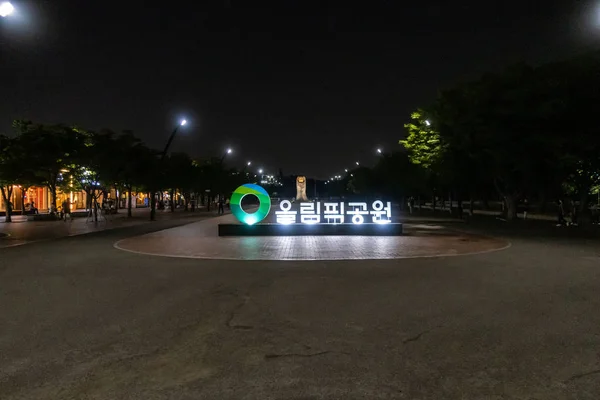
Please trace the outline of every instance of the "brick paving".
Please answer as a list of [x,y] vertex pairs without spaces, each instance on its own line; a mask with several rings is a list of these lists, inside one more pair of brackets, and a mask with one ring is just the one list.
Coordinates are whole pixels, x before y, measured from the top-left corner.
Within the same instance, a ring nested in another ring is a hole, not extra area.
[[146,254],[175,257],[241,260],[350,260],[373,259],[391,259],[434,256],[448,256],[483,252],[501,249],[507,247],[508,241],[448,230],[439,225],[425,224],[405,224],[406,236],[394,237],[353,236],[239,237],[217,237],[217,227],[218,223],[234,223],[236,219],[228,215],[187,225],[122,240],[115,245],[119,249]]

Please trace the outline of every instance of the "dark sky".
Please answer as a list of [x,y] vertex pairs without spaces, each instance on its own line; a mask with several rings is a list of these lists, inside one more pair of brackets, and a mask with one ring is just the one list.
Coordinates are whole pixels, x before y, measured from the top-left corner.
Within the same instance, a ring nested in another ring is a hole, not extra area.
[[162,147],[179,117],[185,116],[190,123],[175,140],[173,151],[186,151],[194,157],[220,153],[230,145],[235,151],[228,163],[239,166],[249,160],[274,174],[280,166],[286,174],[296,173],[324,177],[339,173],[359,159],[364,164],[375,163],[375,148],[396,149],[410,111],[432,100],[438,89],[521,60],[535,63],[562,57],[588,49],[599,43],[600,28],[598,8],[593,1],[536,2],[518,1],[379,1],[347,2],[345,7],[327,7],[325,2],[281,0],[274,7],[250,0],[175,2],[143,1],[13,1],[19,15],[0,20],[0,132],[9,132],[11,119],[26,118],[41,122],[61,122],[93,129],[132,130],[152,147]]

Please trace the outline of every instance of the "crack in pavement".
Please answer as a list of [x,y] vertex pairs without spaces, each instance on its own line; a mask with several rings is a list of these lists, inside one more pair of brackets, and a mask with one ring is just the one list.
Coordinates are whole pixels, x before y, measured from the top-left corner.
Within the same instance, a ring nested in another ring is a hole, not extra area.
[[566,383],[582,378],[586,377],[591,375],[600,374],[600,369],[595,370],[584,373],[578,374],[572,376],[568,379],[563,382]]
[[233,329],[240,330],[250,330],[255,328],[249,325],[244,325],[232,324],[233,320],[236,316],[237,312],[241,309],[246,305],[247,305],[250,300],[249,291],[243,296],[244,300],[234,307],[230,313],[225,323],[226,327]]
[[424,335],[428,333],[429,333],[435,329],[441,328],[442,326],[443,325],[439,325],[426,330],[421,332],[418,334],[412,337],[410,337],[402,341],[404,342],[401,343],[406,344],[412,342],[417,341]]

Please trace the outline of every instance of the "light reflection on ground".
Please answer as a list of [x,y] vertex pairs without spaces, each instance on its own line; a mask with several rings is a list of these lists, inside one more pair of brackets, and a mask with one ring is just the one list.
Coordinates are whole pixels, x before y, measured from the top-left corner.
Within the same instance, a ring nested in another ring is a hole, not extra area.
[[118,249],[144,254],[174,257],[213,259],[248,260],[344,260],[389,259],[440,256],[448,256],[486,252],[506,248],[509,244],[503,240],[449,231],[438,225],[406,225],[406,236],[299,236],[277,237],[216,237],[216,220],[207,220],[188,225],[123,240],[115,244]]

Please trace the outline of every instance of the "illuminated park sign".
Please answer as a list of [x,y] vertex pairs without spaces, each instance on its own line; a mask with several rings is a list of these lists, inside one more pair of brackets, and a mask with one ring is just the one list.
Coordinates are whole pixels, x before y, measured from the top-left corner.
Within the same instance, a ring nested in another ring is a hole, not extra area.
[[[260,186],[255,184],[244,184],[236,189],[232,194],[230,201],[231,212],[239,221],[248,225],[253,225],[263,220],[269,213],[271,206],[271,202],[270,197],[266,190]],[[253,213],[246,213],[241,207],[242,199],[248,195],[253,195],[257,197],[259,201],[259,207],[257,211]]]
[[[366,202],[300,202],[298,210],[292,210],[292,203],[288,200],[282,200],[279,205],[279,210],[275,214],[277,224],[288,225],[300,223],[305,225],[326,224],[350,224],[359,225],[364,223],[385,224],[391,224],[391,203],[377,200],[370,205]],[[233,193],[230,200],[232,214],[241,222],[248,225],[253,225],[263,220],[269,213],[271,206],[271,200],[266,190],[256,184],[246,184],[237,188]],[[259,209],[253,213],[247,213],[242,209],[241,204],[242,198],[249,194],[257,196],[259,203]]]

